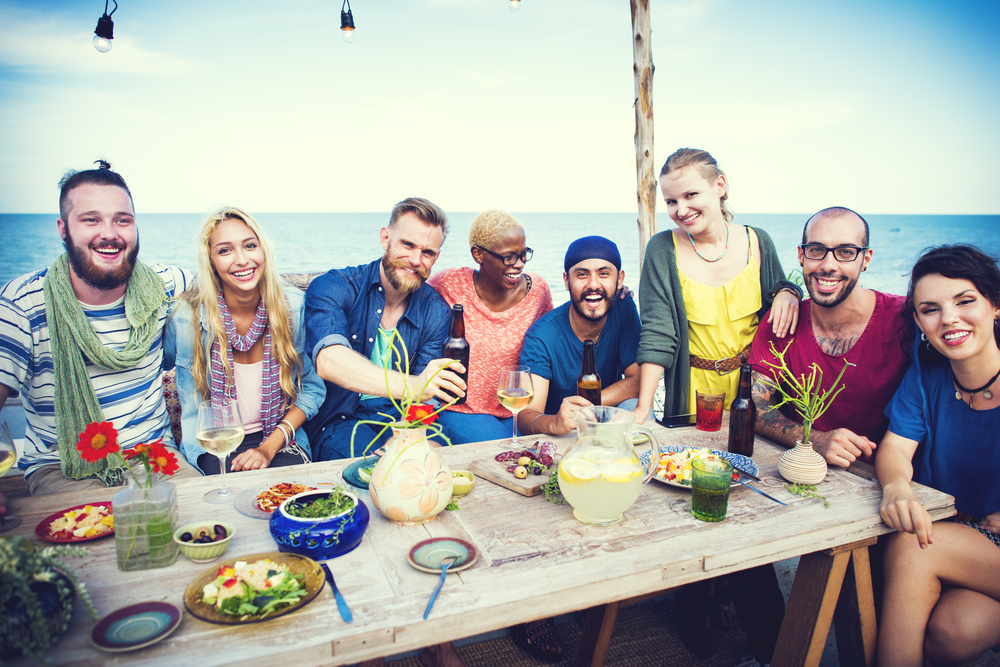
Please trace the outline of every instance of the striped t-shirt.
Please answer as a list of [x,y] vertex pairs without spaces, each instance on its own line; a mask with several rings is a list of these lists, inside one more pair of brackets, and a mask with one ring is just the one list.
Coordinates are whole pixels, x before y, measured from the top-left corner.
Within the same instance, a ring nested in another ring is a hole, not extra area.
[[[0,383],[20,393],[26,414],[25,447],[17,466],[29,474],[40,464],[59,462],[54,406],[54,372],[44,299],[43,284],[47,269],[15,278],[0,291]],[[95,365],[85,358],[89,375],[105,419],[112,422],[118,432],[119,444],[124,448],[162,437],[167,443],[172,441],[162,388],[163,343],[162,336],[155,339],[144,359],[135,367],[121,371],[112,371]],[[123,297],[112,304],[100,307],[81,303],[84,313],[103,344],[116,351],[124,350],[129,333]],[[165,293],[170,300],[185,290],[194,274],[175,267],[155,264],[150,266],[163,280]],[[168,317],[168,309],[161,308],[159,325],[161,332]]]

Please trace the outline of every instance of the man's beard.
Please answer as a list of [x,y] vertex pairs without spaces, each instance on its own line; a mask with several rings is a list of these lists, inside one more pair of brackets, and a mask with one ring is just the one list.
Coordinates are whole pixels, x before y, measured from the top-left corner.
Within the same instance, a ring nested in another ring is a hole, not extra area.
[[[615,298],[609,298],[602,288],[597,290],[589,290],[582,293],[579,300],[571,298],[572,305],[577,314],[589,321],[599,321],[607,317],[614,305]],[[582,305],[588,295],[599,294],[605,301],[607,305],[604,311],[601,315],[595,315]]]
[[[405,261],[395,260],[390,259],[388,254],[384,254],[381,263],[385,274],[389,282],[394,289],[402,293],[407,294],[414,292],[426,281],[429,276],[429,272],[421,268],[415,268]],[[398,271],[399,268],[412,270],[417,273],[417,277],[411,277]]]
[[815,287],[814,278],[823,278],[823,275],[813,272],[806,281],[806,288],[813,302],[818,306],[826,308],[833,308],[839,305],[847,299],[857,285],[859,278],[850,279],[846,282],[841,284],[838,292],[832,293],[822,293],[814,291]]
[[[89,248],[80,248],[73,242],[67,225],[65,230],[64,246],[67,252],[69,264],[73,272],[92,288],[104,291],[110,291],[128,283],[136,263],[139,250],[139,238],[137,233],[135,246],[125,254],[124,260],[117,268],[110,270],[102,270],[95,265],[89,255]],[[98,244],[95,248],[107,247],[123,249],[127,247],[122,241],[111,243]]]

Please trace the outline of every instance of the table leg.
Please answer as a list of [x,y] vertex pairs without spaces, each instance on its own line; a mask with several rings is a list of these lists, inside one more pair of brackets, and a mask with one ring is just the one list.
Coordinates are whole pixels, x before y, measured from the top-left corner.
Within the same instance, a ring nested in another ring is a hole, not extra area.
[[575,667],[601,667],[604,663],[620,605],[620,601],[590,608],[586,612],[584,625],[574,664]]
[[850,565],[847,569],[834,617],[834,626],[836,631],[838,654],[842,667],[851,667],[859,665],[870,667],[875,665],[877,630],[869,554],[867,546],[852,550]]
[[831,555],[819,552],[804,555],[800,558],[772,662],[772,667],[816,667],[820,662],[846,569],[851,556],[850,550]]

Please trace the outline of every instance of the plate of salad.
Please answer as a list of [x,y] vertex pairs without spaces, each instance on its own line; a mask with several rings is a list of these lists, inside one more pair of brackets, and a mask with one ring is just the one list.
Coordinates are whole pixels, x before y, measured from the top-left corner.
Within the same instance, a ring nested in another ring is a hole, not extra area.
[[[678,446],[661,446],[659,466],[653,478],[668,485],[684,489],[691,490],[691,462],[696,459],[709,459],[718,458],[725,459],[735,466],[752,474],[757,475],[759,471],[752,459],[738,454],[707,448],[698,448]],[[734,477],[739,475],[735,472]]]
[[317,562],[307,557],[290,553],[269,552],[243,556],[209,568],[188,585],[184,595],[185,606],[192,615],[209,622],[223,624],[244,624],[270,620],[298,610],[317,596],[325,584],[325,576]]

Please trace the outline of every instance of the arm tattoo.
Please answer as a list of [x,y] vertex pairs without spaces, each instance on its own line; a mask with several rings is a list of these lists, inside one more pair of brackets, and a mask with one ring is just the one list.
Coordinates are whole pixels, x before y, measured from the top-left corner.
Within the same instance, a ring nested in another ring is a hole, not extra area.
[[816,339],[818,344],[825,353],[832,356],[842,356],[847,354],[859,340],[859,337],[839,338],[827,338],[817,336]]
[[756,432],[786,447],[793,447],[796,441],[802,439],[803,433],[802,426],[785,417],[778,409],[774,409],[771,403],[771,398],[774,392],[772,381],[761,373],[754,370],[752,384],[752,396],[757,408],[756,427]]

